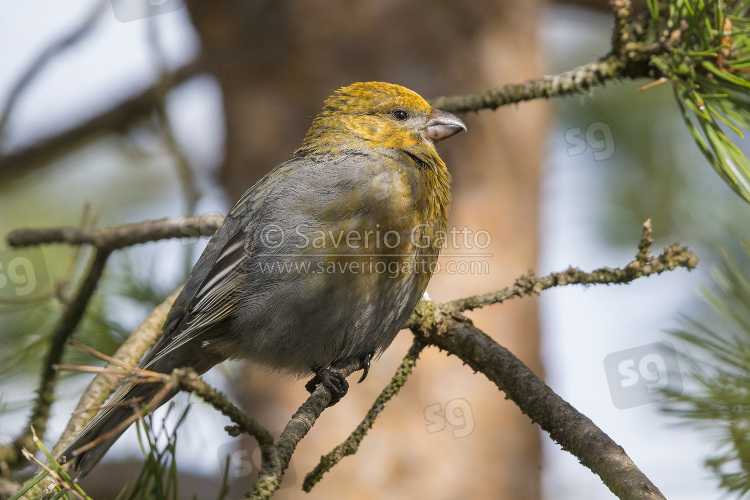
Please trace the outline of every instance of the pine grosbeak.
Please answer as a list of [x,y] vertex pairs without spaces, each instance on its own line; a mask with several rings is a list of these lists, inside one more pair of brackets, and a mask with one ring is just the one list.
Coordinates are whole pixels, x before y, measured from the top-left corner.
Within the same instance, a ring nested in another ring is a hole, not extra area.
[[[365,378],[371,357],[387,348],[423,296],[444,239],[450,202],[450,175],[435,149],[435,143],[467,129],[461,120],[449,113],[433,108],[417,94],[400,86],[380,82],[354,83],[330,96],[292,158],[269,173],[242,196],[208,244],[167,317],[160,339],[139,364],[144,369],[165,373],[188,365],[201,374],[227,358],[246,358],[269,367],[298,375],[315,372],[308,389],[321,382],[331,389],[334,404],[347,390],[347,382],[327,369],[335,364],[360,359]],[[127,382],[61,455],[72,460],[79,477],[88,473],[122,432],[122,422],[134,415],[133,405],[148,402],[160,388],[160,384]]]

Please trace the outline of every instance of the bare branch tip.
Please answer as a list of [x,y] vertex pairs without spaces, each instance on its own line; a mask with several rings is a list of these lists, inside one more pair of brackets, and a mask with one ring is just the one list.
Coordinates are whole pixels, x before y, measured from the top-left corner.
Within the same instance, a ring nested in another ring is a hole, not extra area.
[[642,263],[646,262],[650,257],[650,248],[653,242],[651,219],[647,219],[642,225],[642,232],[638,247],[639,250],[636,257],[636,260]]

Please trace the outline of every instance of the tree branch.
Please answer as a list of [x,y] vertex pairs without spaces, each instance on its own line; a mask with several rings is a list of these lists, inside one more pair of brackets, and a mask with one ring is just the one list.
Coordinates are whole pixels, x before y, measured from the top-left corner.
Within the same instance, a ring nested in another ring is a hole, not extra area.
[[[651,222],[644,222],[636,259],[621,269],[601,268],[588,273],[573,269],[539,278],[532,275],[519,278],[513,286],[494,292],[440,304],[429,301],[421,302],[407,324],[415,336],[415,342],[391,382],[373,404],[365,419],[346,440],[325,457],[306,479],[303,487],[308,490],[319,481],[322,475],[345,456],[355,453],[362,439],[384,407],[385,403],[396,394],[413,368],[424,345],[434,345],[459,357],[474,370],[482,372],[555,440],[599,476],[614,493],[622,498],[651,499],[663,498],[658,490],[637,468],[621,448],[587,418],[559,397],[511,353],[474,326],[461,312],[500,302],[508,298],[540,293],[547,288],[571,284],[601,284],[620,283],[682,267],[693,269],[697,264],[697,257],[686,248],[674,244],[655,257],[651,257],[650,247],[653,242]],[[7,236],[13,246],[48,243],[93,244],[97,249],[88,274],[56,331],[48,358],[33,419],[37,428],[44,428],[54,385],[54,372],[49,376],[49,368],[58,362],[65,342],[79,320],[94,289],[108,256],[114,249],[158,239],[213,233],[222,220],[221,216],[175,218],[92,230],[70,228],[17,230]],[[267,431],[235,407],[222,395],[206,384],[191,370],[177,370],[165,378],[173,386],[196,393],[235,422],[238,426],[226,428],[233,436],[244,431],[258,439],[262,454],[262,465],[258,480],[254,484],[252,498],[269,498],[278,487],[297,445],[310,429],[331,400],[330,392],[321,384],[291,418],[276,444]],[[159,331],[175,294],[151,314],[118,353],[134,363]],[[94,406],[111,394],[111,382],[97,377],[79,404],[79,409]],[[73,418],[58,446],[64,446],[63,441],[75,434],[74,428],[85,424],[85,417],[76,423]],[[360,362],[356,361],[343,366],[333,367],[345,376],[360,368]],[[0,459],[10,463],[17,458],[0,455]],[[150,341],[133,340],[146,335]],[[108,390],[98,390],[102,384],[110,386]],[[6,453],[10,446],[0,450]]]
[[455,355],[475,371],[481,372],[512,400],[526,414],[567,451],[576,456],[581,463],[598,475],[607,486],[618,498],[632,500],[644,500],[665,499],[660,491],[637,467],[619,446],[587,417],[579,412],[555,393],[513,354],[473,325],[468,318],[457,319],[437,304],[422,302],[416,313],[420,319],[419,326],[411,329],[417,338]]
[[75,29],[60,39],[55,41],[46,48],[35,58],[10,91],[5,107],[0,115],[0,151],[2,151],[2,138],[8,120],[20,97],[30,84],[55,57],[82,40],[93,31],[97,19],[102,13],[106,5],[105,1],[99,0],[91,11]]
[[687,249],[676,244],[666,248],[661,255],[651,259],[649,247],[653,242],[650,219],[644,223],[637,257],[623,269],[602,268],[588,274],[574,269],[540,278],[530,277],[519,278],[515,285],[499,291],[441,304],[429,301],[420,302],[408,325],[417,339],[455,355],[477,372],[481,372],[518,405],[520,409],[549,433],[552,438],[600,477],[610,490],[620,498],[635,499],[664,499],[663,495],[635,465],[620,447],[590,420],[557,395],[514,355],[472,324],[471,320],[459,312],[500,302],[508,298],[539,293],[545,289],[566,284],[623,283],[639,278],[682,267],[692,270],[697,264],[697,257]]
[[40,436],[44,434],[49,416],[51,405],[54,401],[54,390],[57,380],[57,372],[53,367],[61,361],[65,344],[75,330],[84,314],[90,300],[103,273],[110,251],[97,249],[94,254],[85,277],[73,300],[68,306],[54,329],[43,366],[41,380],[37,391],[37,397],[30,418],[30,423],[11,444],[0,447],[0,463],[4,463],[12,468],[22,463],[25,459],[20,451],[25,448],[29,450],[35,449],[30,428],[34,427]]
[[[157,84],[128,99],[118,103],[111,108],[64,132],[37,141],[34,145],[0,156],[0,173],[4,176],[22,175],[46,165],[55,158],[79,147],[83,144],[98,137],[126,130],[136,122],[148,116],[157,104],[163,92],[159,89]],[[175,87],[203,71],[203,63],[199,60],[190,63],[174,71],[169,79],[170,83]]]
[[46,228],[38,229],[18,229],[7,234],[6,240],[10,246],[21,247],[33,245],[63,243],[72,245],[89,244],[101,249],[114,250],[148,242],[174,238],[181,238],[213,235],[224,220],[224,216],[208,214],[196,216],[175,217],[89,230],[76,227]]
[[555,75],[532,79],[520,84],[511,84],[470,94],[438,97],[429,101],[433,106],[450,112],[461,113],[486,109],[494,110],[504,105],[542,98],[557,97],[584,93],[604,84],[608,81],[626,78],[634,79],[661,76],[660,71],[651,65],[651,58],[669,53],[671,49],[668,43],[648,43],[644,40],[632,40],[630,36],[631,30],[641,33],[647,32],[644,26],[647,21],[642,19],[632,20],[632,6],[630,0],[612,0],[611,6],[615,13],[615,27],[612,37],[612,45],[608,54],[597,60],[572,70]]
[[624,77],[625,63],[615,56],[607,56],[601,59],[560,74],[531,79],[519,84],[509,84],[495,88],[470,94],[438,97],[430,100],[430,104],[437,108],[454,113],[462,113],[487,109],[494,110],[502,106],[536,99],[563,96],[583,93],[603,84],[607,81]]
[[234,430],[239,430],[254,437],[261,446],[268,446],[273,444],[273,437],[270,432],[244,413],[228,400],[226,396],[201,379],[197,373],[191,368],[180,368],[174,370],[171,375],[180,389],[197,395],[207,403],[234,422],[236,426],[226,428],[233,437],[238,435]]
[[363,420],[344,442],[335,447],[332,451],[322,457],[318,465],[306,476],[302,487],[304,491],[309,492],[322,479],[323,475],[344,458],[356,453],[361,442],[389,401],[397,395],[411,373],[424,346],[419,340],[415,340],[392,379],[377,398]]
[[538,295],[544,290],[554,287],[576,284],[590,285],[595,284],[626,284],[638,278],[673,270],[681,266],[692,271],[697,265],[698,257],[685,247],[675,244],[665,248],[663,253],[654,258],[649,258],[649,247],[653,241],[650,219],[643,223],[643,230],[636,259],[621,269],[605,267],[586,272],[571,267],[562,272],[558,272],[539,278],[532,272],[517,279],[514,285],[492,292],[463,298],[448,302],[443,307],[452,312],[461,312],[502,302],[508,299],[530,295]]
[[[267,499],[277,490],[280,485],[284,473],[298,444],[312,427],[318,418],[331,401],[331,392],[321,383],[305,402],[300,407],[287,424],[277,442],[271,447],[261,447],[262,457],[262,464],[258,480],[254,483],[252,492],[248,498],[255,499]],[[354,361],[342,366],[331,369],[337,371],[346,377],[355,371],[361,368],[360,361]]]
[[612,33],[611,43],[612,53],[621,53],[623,48],[630,40],[628,32],[628,26],[631,19],[633,7],[630,0],[610,0],[610,5],[613,11],[615,20],[615,26]]

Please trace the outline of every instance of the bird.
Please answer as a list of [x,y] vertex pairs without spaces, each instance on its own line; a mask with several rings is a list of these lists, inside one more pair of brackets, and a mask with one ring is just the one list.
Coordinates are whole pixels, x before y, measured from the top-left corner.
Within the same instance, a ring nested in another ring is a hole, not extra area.
[[[167,316],[159,339],[138,364],[141,369],[170,374],[176,368],[191,367],[200,375],[226,359],[244,359],[297,377],[314,374],[306,386],[311,392],[320,382],[331,390],[333,405],[347,392],[348,382],[330,367],[357,360],[363,372],[360,382],[367,376],[371,360],[387,349],[424,294],[444,242],[451,199],[449,171],[435,149],[436,143],[468,129],[456,115],[432,107],[420,95],[404,87],[386,82],[357,82],[336,91],[328,97],[292,158],[276,167],[242,195],[207,244]],[[160,391],[160,383],[138,383],[127,380],[59,456],[59,462],[71,461],[74,478],[88,474],[124,431],[122,424]],[[156,404],[168,401],[178,391],[173,391]]]

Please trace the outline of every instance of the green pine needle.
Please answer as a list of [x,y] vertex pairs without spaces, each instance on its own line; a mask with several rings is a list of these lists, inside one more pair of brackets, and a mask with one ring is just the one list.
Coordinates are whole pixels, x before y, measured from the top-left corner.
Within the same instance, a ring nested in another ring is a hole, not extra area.
[[[719,480],[721,488],[740,498],[747,498],[750,491],[750,271],[750,264],[741,265],[725,249],[722,253],[722,268],[714,270],[713,277],[716,287],[716,292],[706,292],[706,297],[716,313],[709,324],[692,319],[685,319],[686,326],[683,330],[671,332],[692,355],[681,358],[682,374],[692,382],[682,394],[665,391],[672,398],[663,405],[664,411],[677,415],[692,425],[709,433],[715,443],[716,454],[706,460],[705,464]],[[750,258],[750,243],[745,242],[745,251]]]
[[750,130],[750,104],[748,96],[750,85],[750,22],[747,16],[750,0],[732,2],[692,0],[676,0],[669,3],[669,18],[660,18],[658,0],[648,0],[649,11],[657,32],[681,30],[681,41],[667,55],[653,58],[651,62],[671,81],[686,125],[699,148],[717,172],[738,195],[750,202],[750,161],[726,134],[730,132],[744,138],[743,130]]

